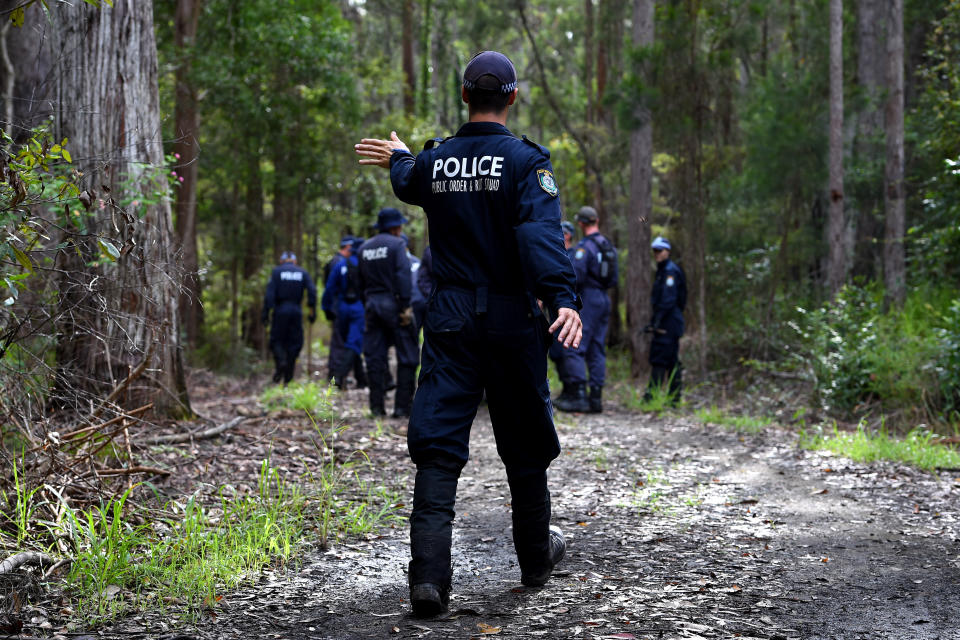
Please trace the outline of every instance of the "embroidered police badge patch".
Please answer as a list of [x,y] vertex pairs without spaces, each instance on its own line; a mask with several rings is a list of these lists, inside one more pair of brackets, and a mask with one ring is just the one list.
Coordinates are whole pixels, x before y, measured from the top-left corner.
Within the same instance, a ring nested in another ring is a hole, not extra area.
[[674,277],[672,276],[668,276],[666,280],[666,287],[670,287],[674,286]]
[[537,173],[538,181],[542,189],[551,196],[556,197],[558,194],[558,188],[553,175],[551,171],[546,169],[539,169]]
[[575,259],[577,260],[581,260],[585,256],[585,252],[583,248],[578,248],[575,253]]

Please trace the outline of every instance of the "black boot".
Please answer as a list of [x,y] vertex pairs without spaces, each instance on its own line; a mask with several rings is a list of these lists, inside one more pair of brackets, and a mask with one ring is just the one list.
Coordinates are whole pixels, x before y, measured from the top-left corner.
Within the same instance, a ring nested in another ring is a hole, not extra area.
[[667,378],[667,369],[663,367],[653,366],[651,372],[650,378],[648,383],[648,387],[643,398],[643,402],[650,402],[653,398],[653,389],[663,385]]
[[683,373],[682,375],[683,368],[682,363],[678,362],[676,366],[674,367],[670,381],[669,389],[670,393],[670,402],[672,406],[678,406],[681,400],[682,390],[683,385],[682,382]]
[[571,394],[566,399],[562,396],[558,399],[555,405],[558,410],[566,412],[578,412],[585,413],[590,411],[590,405],[586,395],[586,383],[575,383],[571,385]]
[[571,398],[572,392],[572,386],[566,383],[562,383],[561,393],[557,397],[552,400],[555,405],[562,400],[567,400]]
[[362,356],[358,354],[354,360],[354,377],[356,381],[356,385],[358,389],[366,388],[368,384],[366,372]]
[[346,387],[346,382],[349,371],[353,368],[357,354],[353,351],[349,349],[345,349],[339,361],[334,363],[335,371],[333,376],[333,380],[339,390],[344,390]]
[[394,399],[395,407],[393,414],[394,418],[409,417],[415,385],[415,368],[408,366],[398,366],[397,375],[397,386]]
[[370,372],[369,383],[369,404],[372,415],[377,416],[386,416],[384,401],[385,391],[382,377],[373,372]]
[[602,387],[594,387],[590,389],[589,400],[589,413],[602,413]]
[[440,458],[418,465],[415,482],[413,505],[410,521],[411,561],[409,565],[408,576],[414,614],[421,616],[435,615],[443,610],[448,602],[452,576],[451,555],[452,529],[455,514],[454,507],[458,479],[462,465],[456,460]]

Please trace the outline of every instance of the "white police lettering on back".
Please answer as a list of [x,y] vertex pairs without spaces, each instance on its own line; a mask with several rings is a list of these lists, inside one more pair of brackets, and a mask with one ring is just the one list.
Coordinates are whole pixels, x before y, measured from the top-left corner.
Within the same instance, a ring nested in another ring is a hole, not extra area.
[[299,271],[281,271],[280,276],[280,280],[284,280],[303,281],[303,273]]
[[378,247],[376,248],[366,249],[362,251],[362,260],[368,261],[384,259],[388,257],[388,247]]
[[449,177],[470,178],[478,176],[487,176],[500,177],[502,173],[502,168],[504,157],[487,155],[479,158],[475,157],[471,159],[465,157],[461,159],[454,157],[450,157],[445,160],[441,158],[436,159],[433,166],[433,179],[436,179],[438,172],[442,170],[445,176]]

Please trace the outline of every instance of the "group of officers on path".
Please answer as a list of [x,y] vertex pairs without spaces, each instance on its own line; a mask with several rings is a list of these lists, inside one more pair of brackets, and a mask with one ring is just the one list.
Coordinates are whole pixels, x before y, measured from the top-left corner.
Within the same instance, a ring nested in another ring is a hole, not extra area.
[[[338,254],[325,265],[322,308],[331,325],[329,379],[343,390],[352,372],[358,388],[368,387],[371,414],[385,416],[385,393],[396,388],[393,418],[409,417],[416,384],[414,374],[419,362],[419,338],[433,286],[431,250],[428,246],[421,261],[408,251],[408,239],[401,229],[408,221],[396,208],[383,208],[374,227],[379,233],[367,241],[350,235],[342,237]],[[576,274],[576,290],[580,298],[583,338],[578,347],[566,349],[553,340],[547,351],[556,368],[563,389],[552,405],[563,412],[602,413],[602,391],[606,376],[606,337],[612,307],[607,292],[618,280],[617,252],[609,240],[599,232],[599,217],[594,207],[583,206],[575,217],[583,238],[575,245],[575,227],[570,221],[561,221],[565,249]],[[653,321],[644,331],[653,334],[650,353],[651,374],[648,399],[653,388],[664,386],[675,404],[682,393],[682,365],[679,360],[679,340],[684,332],[683,310],[687,301],[684,271],[669,258],[671,246],[667,239],[658,236],[651,245],[658,268],[652,293]],[[297,356],[303,345],[301,308],[303,293],[307,293],[311,324],[316,316],[316,289],[307,271],[296,265],[294,253],[284,252],[268,283],[263,315],[265,323],[270,309],[275,308],[269,343],[276,362],[275,382],[290,382]],[[388,368],[388,347],[396,348],[397,372],[395,383]]]
[[[397,209],[384,209],[378,214],[377,235],[361,244],[346,237],[325,285],[323,309],[331,317],[348,355],[335,365],[334,379],[341,384],[361,352],[366,355],[371,412],[381,415],[388,377],[386,352],[391,344],[397,349],[395,416],[409,415],[407,446],[416,470],[410,526],[409,598],[415,615],[433,616],[447,608],[452,588],[451,546],[457,482],[469,455],[469,431],[485,394],[499,455],[504,464],[511,493],[513,540],[523,585],[543,587],[565,554],[566,542],[560,528],[550,525],[551,509],[546,470],[560,452],[547,381],[546,354],[551,349],[564,386],[556,407],[570,411],[600,411],[605,377],[604,344],[611,306],[605,291],[617,280],[616,249],[599,232],[597,211],[584,206],[575,217],[584,237],[573,247],[573,226],[563,220],[548,150],[524,137],[518,139],[506,127],[507,113],[517,96],[517,75],[511,60],[499,52],[485,51],[474,56],[464,69],[461,96],[470,118],[451,138],[430,140],[415,156],[393,131],[388,139],[365,139],[355,146],[361,164],[387,168],[396,197],[426,212],[431,244],[420,270],[431,275],[424,315],[419,318],[412,303],[416,288],[402,230],[405,219]],[[682,270],[669,260],[670,242],[658,237],[651,246],[659,266],[652,296],[653,313],[651,362],[661,383],[670,377],[679,393],[677,353],[686,294]],[[298,309],[305,290],[315,318],[316,293],[308,277],[287,275],[297,268],[285,262],[273,272],[263,314],[275,309],[270,339],[280,375],[286,382],[291,350],[302,336],[285,339],[287,307]],[[417,336],[422,324],[424,340],[420,374],[415,396],[413,374],[418,362]]]

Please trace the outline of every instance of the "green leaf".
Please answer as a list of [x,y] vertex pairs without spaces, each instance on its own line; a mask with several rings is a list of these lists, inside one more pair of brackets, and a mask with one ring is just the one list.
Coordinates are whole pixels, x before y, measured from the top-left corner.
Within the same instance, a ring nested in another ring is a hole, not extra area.
[[21,250],[14,246],[10,245],[12,251],[17,260],[28,272],[33,273],[33,269],[32,264],[28,256]]
[[110,242],[106,240],[99,240],[98,244],[101,250],[103,256],[115,261],[119,258],[120,254],[119,250]]
[[63,159],[67,161],[68,163],[72,163],[72,159],[71,155],[67,149],[63,148],[62,151],[62,155]]
[[22,27],[24,23],[25,13],[24,7],[19,7],[12,12],[10,18],[13,25],[18,28]]

